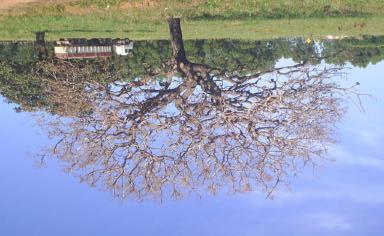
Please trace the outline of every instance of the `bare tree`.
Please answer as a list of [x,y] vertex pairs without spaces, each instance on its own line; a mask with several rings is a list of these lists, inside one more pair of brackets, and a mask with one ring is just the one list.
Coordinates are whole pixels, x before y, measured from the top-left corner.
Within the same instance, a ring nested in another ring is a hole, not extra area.
[[[303,166],[316,163],[326,150],[326,145],[333,141],[333,127],[345,111],[343,97],[350,90],[338,86],[331,78],[341,73],[341,68],[322,65],[314,66],[303,63],[267,71],[244,75],[190,62],[185,55],[179,18],[170,18],[169,23],[174,58],[159,72],[153,72],[145,78],[139,78],[133,83],[118,82],[106,85],[98,83],[83,83],[77,97],[87,103],[91,111],[53,120],[48,123],[50,135],[59,141],[46,154],[64,161],[67,170],[88,183],[114,192],[116,196],[142,198],[171,196],[177,198],[192,193],[200,194],[206,190],[215,193],[221,190],[240,192],[260,189],[270,196],[279,184],[283,183],[288,175],[296,174]],[[157,77],[160,73],[168,75],[163,80]],[[66,94],[62,94],[62,101],[66,100]]]

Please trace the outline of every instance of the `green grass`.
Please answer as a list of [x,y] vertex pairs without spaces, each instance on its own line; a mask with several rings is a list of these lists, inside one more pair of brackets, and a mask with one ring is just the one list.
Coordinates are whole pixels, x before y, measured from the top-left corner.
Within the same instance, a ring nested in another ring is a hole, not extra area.
[[[329,35],[348,36],[371,35],[384,35],[384,17],[355,18],[320,18],[302,19],[248,20],[234,21],[216,20],[204,21],[200,20],[192,21],[183,21],[182,26],[185,39],[214,39],[222,38],[245,39],[261,39],[282,37],[305,36],[310,33],[315,37],[321,38]],[[34,39],[34,32],[39,31],[47,31],[46,38],[52,40],[60,38],[81,37],[117,37],[124,38],[126,37],[137,40],[150,39],[169,39],[169,34],[166,22],[153,24],[143,23],[132,23],[125,21],[124,17],[113,16],[105,17],[101,17],[97,15],[87,15],[89,16],[67,17],[9,17],[2,19],[3,24],[0,27],[0,39],[6,40],[21,39]]]
[[384,0],[235,0],[115,0],[71,0],[69,3],[34,5],[24,8],[21,12],[10,11],[0,16],[0,39],[34,39],[34,31],[47,31],[47,39],[56,39],[62,37],[128,37],[134,39],[168,39],[168,29],[166,23],[166,18],[171,15],[182,15],[184,35],[185,39],[212,38],[259,39],[275,37],[305,36],[310,32],[316,37],[322,37],[327,35],[356,36],[365,34],[378,35],[384,35]]
[[[135,0],[68,0],[64,3],[39,4],[24,9],[23,14],[32,15],[58,15],[83,12],[82,10],[91,8],[94,11],[106,13],[107,12],[124,12],[132,18],[138,17],[142,20],[152,20],[159,21],[169,14],[176,15],[181,15],[186,19],[227,19],[231,20],[243,18],[292,18],[350,16],[359,16],[384,15],[384,0],[235,0]],[[21,10],[17,9],[18,13]]]

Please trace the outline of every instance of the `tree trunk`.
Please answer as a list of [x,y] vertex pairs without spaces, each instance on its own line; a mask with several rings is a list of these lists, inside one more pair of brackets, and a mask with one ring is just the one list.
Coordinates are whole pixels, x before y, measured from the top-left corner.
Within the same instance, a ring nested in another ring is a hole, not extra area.
[[48,55],[48,51],[46,46],[45,37],[45,32],[36,32],[36,37],[35,48],[37,56],[39,60],[43,60],[47,59]]
[[173,56],[175,59],[177,64],[187,62],[187,60],[184,47],[182,35],[182,32],[180,24],[180,17],[172,17],[168,19],[168,21],[171,39],[171,43],[173,52]]
[[177,70],[183,74],[187,79],[192,79],[197,83],[201,85],[202,89],[206,92],[219,98],[221,94],[220,88],[216,85],[209,74],[209,66],[200,64],[193,63],[188,60],[185,52],[180,21],[180,17],[170,17],[168,20],[169,27],[173,54]]

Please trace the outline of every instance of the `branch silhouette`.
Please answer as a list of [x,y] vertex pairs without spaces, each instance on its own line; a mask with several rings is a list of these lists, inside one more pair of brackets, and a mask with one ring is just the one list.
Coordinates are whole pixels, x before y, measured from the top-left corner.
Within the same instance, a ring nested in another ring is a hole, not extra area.
[[[59,92],[53,93],[56,100],[66,104],[78,105],[80,109],[65,110],[57,119],[42,122],[48,129],[51,136],[59,140],[54,147],[49,148],[46,155],[60,159],[65,165],[67,170],[89,184],[111,191],[118,197],[135,197],[139,199],[171,197],[178,198],[191,193],[201,194],[207,190],[214,194],[220,191],[243,192],[259,189],[271,197],[277,187],[284,183],[287,176],[297,174],[303,166],[316,163],[326,150],[326,145],[333,141],[335,123],[341,118],[345,110],[343,97],[350,89],[341,87],[330,78],[342,73],[340,67],[302,63],[253,74],[239,75],[234,71],[226,71],[206,65],[192,63],[186,58],[179,18],[169,18],[169,25],[174,59],[167,63],[162,72],[152,72],[145,78],[138,79],[132,83],[118,82],[105,84],[87,80],[77,81],[75,87],[70,81],[73,75],[60,73],[50,75],[60,86]],[[169,75],[159,78],[159,73]],[[64,93],[60,90],[73,91]]]

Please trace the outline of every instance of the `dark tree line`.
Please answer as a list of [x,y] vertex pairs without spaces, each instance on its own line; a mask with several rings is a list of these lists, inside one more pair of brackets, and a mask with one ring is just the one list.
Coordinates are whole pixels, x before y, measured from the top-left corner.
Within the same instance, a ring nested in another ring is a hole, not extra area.
[[[120,57],[111,58],[106,60],[79,60],[68,63],[61,61],[54,60],[38,61],[35,53],[34,44],[25,42],[19,43],[0,43],[0,93],[11,102],[18,103],[21,109],[30,110],[43,108],[54,113],[58,105],[50,102],[49,95],[51,90],[48,85],[52,80],[49,74],[55,74],[60,67],[80,77],[87,77],[99,82],[112,82],[118,80],[130,81],[153,74],[162,79],[159,72],[163,72],[164,65],[172,59],[171,43],[167,41],[140,41],[135,43],[134,54],[128,58]],[[383,59],[383,37],[370,37],[366,36],[361,39],[325,40],[320,43],[320,51],[313,45],[307,45],[303,39],[282,39],[259,41],[220,40],[205,40],[185,41],[185,50],[191,61],[230,71],[235,71],[240,74],[244,74],[261,71],[267,71],[273,69],[277,61],[282,57],[291,58],[297,63],[306,62],[313,64],[319,64],[319,54],[321,52],[325,62],[341,66],[349,62],[356,66],[364,67],[371,63],[377,63]],[[48,43],[48,50],[52,53],[53,45]]]

